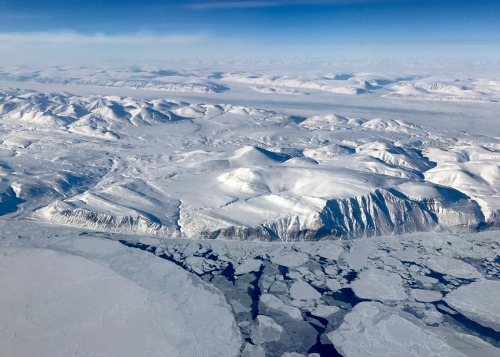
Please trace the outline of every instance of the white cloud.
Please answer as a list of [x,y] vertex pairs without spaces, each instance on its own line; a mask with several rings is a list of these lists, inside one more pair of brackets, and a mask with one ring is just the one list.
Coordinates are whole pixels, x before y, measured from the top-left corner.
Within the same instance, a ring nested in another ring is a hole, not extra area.
[[69,31],[53,31],[49,32],[0,32],[0,65],[25,64],[29,65],[33,63],[48,64],[76,64],[101,63],[113,61],[134,63],[138,62],[157,61],[171,57],[190,56],[211,41],[210,37],[204,33],[186,34],[160,35],[149,33],[140,33],[117,35],[112,35],[99,33],[93,34],[85,34]]
[[267,7],[273,7],[285,5],[283,1],[229,1],[227,2],[217,2],[197,3],[187,4],[186,7],[193,10],[224,9],[250,8]]
[[400,2],[405,0],[264,0],[258,1],[215,1],[191,3],[186,4],[186,8],[193,10],[204,10],[227,9],[263,8],[268,7],[278,7],[302,5],[344,5],[364,3],[383,2]]
[[209,58],[253,58],[278,59],[294,57],[301,58],[322,58],[351,59],[368,58],[372,59],[385,58],[458,58],[499,59],[500,55],[498,48],[489,42],[469,44],[459,43],[455,44],[435,42],[413,43],[409,41],[393,43],[383,43],[344,41],[298,41],[264,40],[248,38],[234,38],[214,37],[203,33],[166,35],[147,33],[140,33],[116,35],[102,34],[85,34],[68,31],[56,32],[20,32],[0,33],[0,66],[9,65],[79,65],[119,63],[128,64],[160,64],[170,60],[192,58],[205,60]]
[[164,45],[181,45],[198,43],[205,40],[207,36],[203,34],[177,35],[158,35],[146,33],[141,33],[122,35],[110,35],[99,33],[87,35],[71,31],[59,31],[55,32],[22,32],[0,33],[0,45],[11,44],[19,45],[26,44],[57,44],[80,45],[145,45],[149,44]]

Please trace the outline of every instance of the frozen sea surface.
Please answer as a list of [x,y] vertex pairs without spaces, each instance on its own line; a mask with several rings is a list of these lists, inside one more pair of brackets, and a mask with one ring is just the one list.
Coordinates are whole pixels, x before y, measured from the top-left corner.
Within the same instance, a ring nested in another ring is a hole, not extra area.
[[[62,356],[68,350],[87,355],[104,351],[111,356],[130,356],[145,352],[154,355],[200,356],[210,354],[233,356],[282,356],[288,353],[304,356],[497,356],[500,351],[499,309],[498,304],[500,274],[498,233],[494,231],[469,234],[426,233],[345,241],[327,241],[300,243],[276,243],[170,240],[82,230],[24,221],[1,221],[0,225],[1,283],[9,287],[0,293],[0,315],[3,321],[0,336],[2,352],[34,355],[36,350]],[[452,274],[435,271],[428,262],[434,259],[446,261]],[[459,276],[465,265],[475,269],[474,276]],[[357,253],[365,263],[352,265]],[[287,257],[281,263],[276,257]]]

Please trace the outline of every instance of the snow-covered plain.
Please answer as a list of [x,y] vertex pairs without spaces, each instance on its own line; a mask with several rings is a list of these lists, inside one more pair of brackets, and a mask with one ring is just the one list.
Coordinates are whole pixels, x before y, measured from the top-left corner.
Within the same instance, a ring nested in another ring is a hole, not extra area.
[[[0,354],[36,355],[38,350],[50,355],[81,354],[184,356],[208,355],[279,356],[290,354],[330,356],[496,356],[499,352],[499,292],[498,228],[500,224],[500,170],[499,81],[470,76],[401,73],[378,75],[361,72],[268,72],[247,68],[240,70],[91,69],[58,67],[42,70],[4,69],[0,70],[0,279],[7,288],[0,293]],[[470,123],[469,117],[486,118],[484,123]]]

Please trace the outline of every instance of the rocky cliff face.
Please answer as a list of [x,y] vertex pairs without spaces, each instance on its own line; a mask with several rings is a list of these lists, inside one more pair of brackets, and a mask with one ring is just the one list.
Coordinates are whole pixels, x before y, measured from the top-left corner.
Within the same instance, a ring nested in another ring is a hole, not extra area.
[[127,215],[112,214],[100,212],[96,212],[74,206],[61,201],[57,201],[37,212],[37,213],[46,220],[61,224],[68,225],[78,226],[94,230],[130,233],[136,233],[152,235],[176,236],[176,233],[169,227],[165,225],[157,218],[151,215],[135,211],[132,211]]
[[233,225],[228,222],[220,222],[218,227],[212,220],[212,225],[203,224],[203,220],[187,220],[183,227],[183,233],[190,238],[250,240],[271,240],[291,241],[314,240],[326,238],[355,238],[438,230],[458,232],[468,232],[476,230],[485,220],[478,204],[473,200],[462,198],[455,202],[442,201],[433,199],[416,201],[395,190],[379,189],[365,195],[342,199],[329,199],[321,210],[305,215],[292,214],[282,216],[276,219],[265,221],[260,225],[252,227],[244,227]]

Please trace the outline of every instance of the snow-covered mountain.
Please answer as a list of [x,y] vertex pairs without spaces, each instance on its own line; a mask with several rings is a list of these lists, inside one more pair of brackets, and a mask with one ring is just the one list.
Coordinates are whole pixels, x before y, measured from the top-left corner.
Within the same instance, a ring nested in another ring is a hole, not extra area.
[[393,92],[384,96],[391,98],[422,99],[420,100],[450,101],[481,102],[486,102],[497,101],[497,99],[489,97],[488,94],[470,87],[456,85],[455,83],[437,82],[421,82],[401,81],[392,86],[391,88]]
[[331,79],[325,78],[301,78],[285,76],[279,77],[268,75],[261,76],[252,74],[238,73],[227,73],[222,77],[222,81],[243,83],[255,85],[262,91],[262,88],[268,88],[271,90],[278,87],[281,91],[293,89],[310,89],[339,94],[358,95],[366,92],[373,87],[369,83],[352,78],[346,79],[335,77]]
[[7,218],[28,218],[61,224],[115,232],[142,233],[164,237],[237,239],[242,240],[313,240],[336,237],[347,238],[437,230],[466,232],[499,225],[500,216],[500,143],[498,139],[424,127],[399,120],[348,118],[333,114],[304,117],[227,104],[190,104],[186,102],[166,100],[146,100],[114,96],[80,96],[67,93],[49,93],[13,89],[0,91],[0,172],[2,179],[0,185],[1,214]]
[[217,84],[203,76],[191,75],[176,71],[154,70],[146,72],[132,70],[128,71],[112,70],[107,71],[84,67],[77,70],[66,68],[53,68],[45,71],[33,70],[21,70],[19,71],[11,70],[4,72],[0,71],[0,80],[3,80],[22,83],[29,83],[76,86],[82,86],[135,89],[149,90],[171,92],[206,93],[218,93],[228,89],[222,84]]
[[[264,94],[262,98],[276,96],[288,96],[293,94],[310,95],[316,100],[331,100],[337,96],[341,104],[346,98],[368,97],[440,102],[487,103],[498,102],[500,98],[500,81],[495,77],[483,78],[482,73],[469,76],[462,72],[438,75],[417,70],[411,66],[404,72],[389,70],[389,64],[369,72],[357,70],[331,72],[332,69],[338,69],[338,65],[331,67],[325,64],[306,65],[262,65],[258,70],[253,66],[243,66],[244,70],[236,65],[224,65],[218,70],[213,66],[195,66],[188,70],[174,67],[169,69],[145,67],[80,67],[62,66],[35,68],[23,67],[14,67],[0,68],[0,81],[30,88],[41,85],[49,87],[68,88],[106,89],[114,95],[118,91],[130,93],[149,91],[172,94],[223,95],[237,95],[242,92],[249,96],[259,93]],[[362,105],[362,101],[356,100],[357,105]]]

